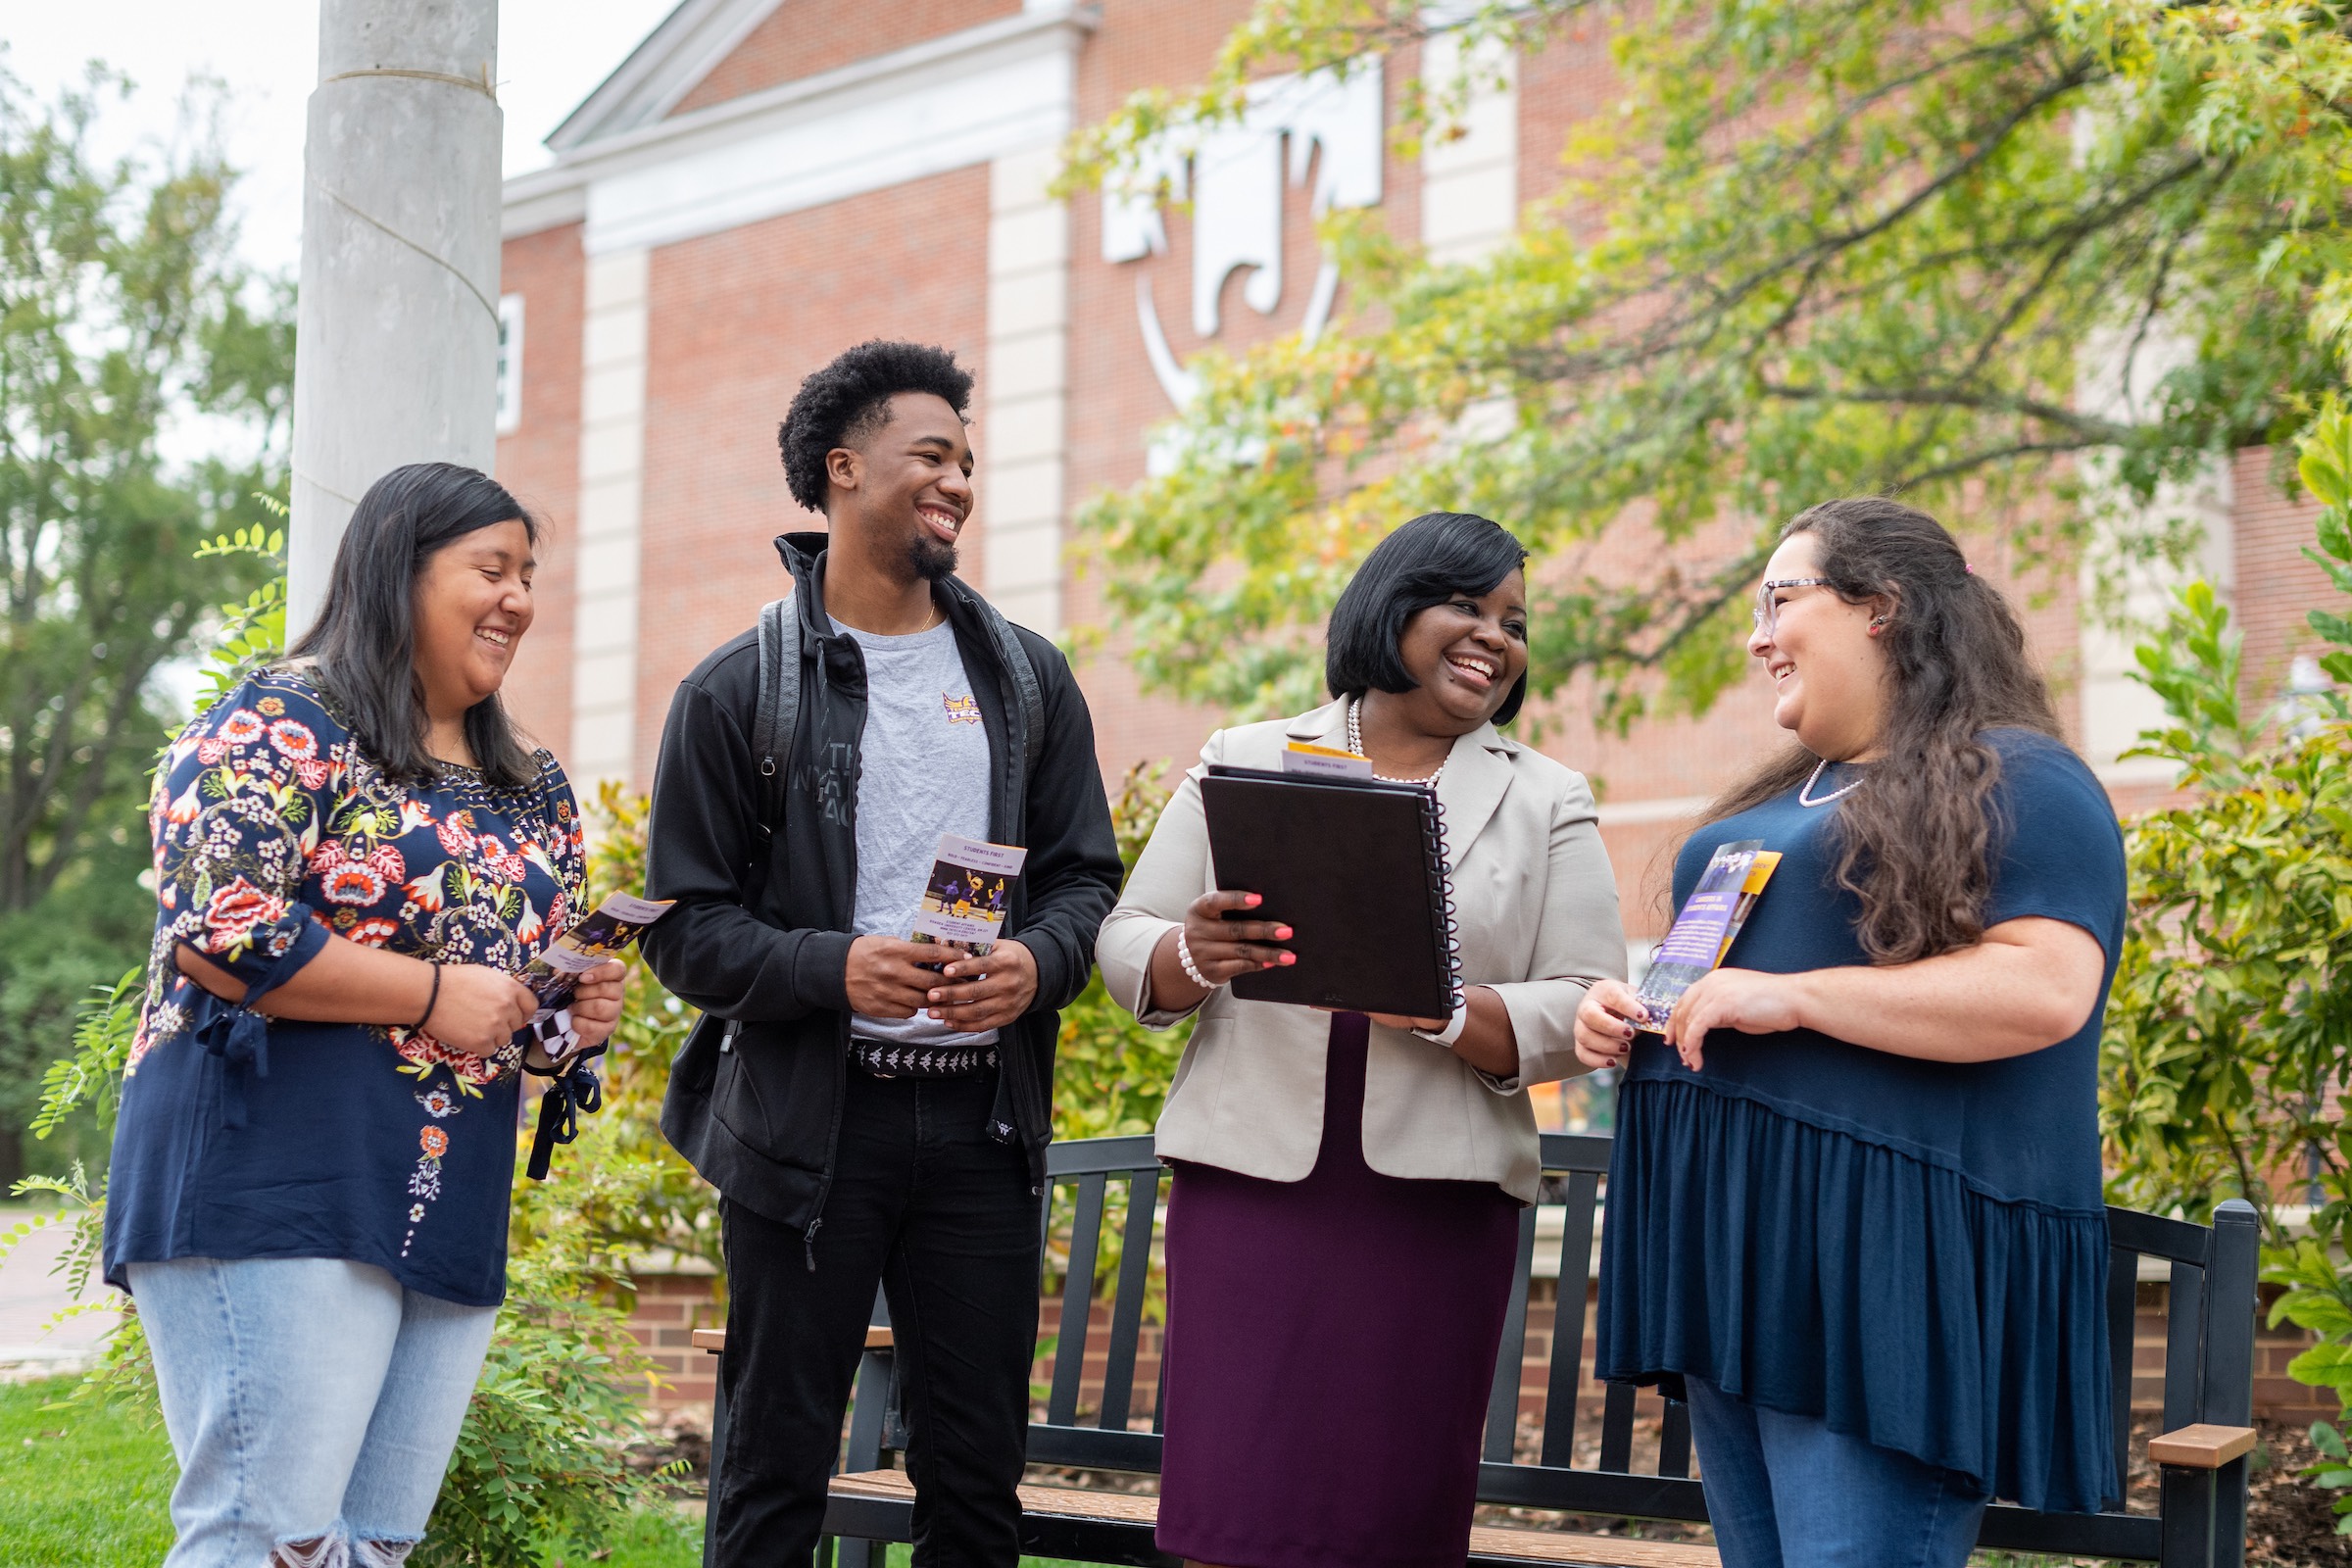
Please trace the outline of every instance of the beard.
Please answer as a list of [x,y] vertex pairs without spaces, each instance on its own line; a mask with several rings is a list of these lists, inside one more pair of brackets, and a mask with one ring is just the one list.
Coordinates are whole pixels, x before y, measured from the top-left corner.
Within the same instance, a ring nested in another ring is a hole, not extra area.
[[908,540],[908,562],[915,575],[926,582],[937,583],[955,572],[958,561],[956,547],[953,544],[940,541],[923,532],[918,532]]

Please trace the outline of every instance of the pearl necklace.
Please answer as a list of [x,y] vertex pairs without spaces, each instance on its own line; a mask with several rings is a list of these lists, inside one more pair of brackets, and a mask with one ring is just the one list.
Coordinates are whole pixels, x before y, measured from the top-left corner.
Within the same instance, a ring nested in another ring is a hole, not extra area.
[[1867,779],[1867,775],[1818,799],[1811,798],[1811,791],[1828,764],[1829,759],[1822,758],[1800,790],[1798,805],[1807,808],[1817,808],[1831,804],[1860,787]]
[[[1347,710],[1347,734],[1349,750],[1357,756],[1369,758],[1361,740],[1360,721],[1360,702],[1349,702]],[[1442,760],[1437,769],[1425,776],[1414,778],[1393,778],[1375,773],[1374,777],[1386,781],[1411,784],[1434,788],[1445,768],[1446,762]]]

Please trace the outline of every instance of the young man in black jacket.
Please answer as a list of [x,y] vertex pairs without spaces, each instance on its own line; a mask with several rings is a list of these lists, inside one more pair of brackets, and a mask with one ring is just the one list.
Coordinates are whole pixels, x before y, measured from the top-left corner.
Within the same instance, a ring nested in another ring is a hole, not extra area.
[[[828,533],[780,537],[794,612],[766,662],[789,681],[793,726],[762,754],[760,634],[742,633],[708,657],[677,691],[663,732],[650,826],[649,894],[678,903],[645,938],[647,959],[669,990],[708,1012],[675,1066],[662,1123],[672,1143],[718,1189],[730,1296],[723,1378],[730,1414],[710,1528],[722,1568],[809,1562],[821,1528],[828,1480],[877,1282],[888,1297],[908,1433],[917,1564],[1015,1564],[1042,1203],[1057,1014],[1087,984],[1096,935],[1122,875],[1084,697],[1050,641],[1009,624],[955,575],[956,542],[974,506],[964,417],[972,380],[943,349],[870,341],[806,379],[778,436],[792,495],[828,517]],[[1028,848],[1000,943],[936,969],[942,950],[906,941],[942,831]]]

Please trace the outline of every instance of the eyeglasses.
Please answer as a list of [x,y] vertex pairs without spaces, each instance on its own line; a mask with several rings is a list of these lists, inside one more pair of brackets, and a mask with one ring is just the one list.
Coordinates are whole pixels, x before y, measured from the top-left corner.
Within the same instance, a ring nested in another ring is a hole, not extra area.
[[1756,605],[1752,612],[1754,623],[1768,639],[1777,632],[1777,613],[1779,606],[1772,596],[1778,590],[1809,586],[1834,586],[1832,579],[1817,576],[1787,579],[1768,579],[1760,584]]

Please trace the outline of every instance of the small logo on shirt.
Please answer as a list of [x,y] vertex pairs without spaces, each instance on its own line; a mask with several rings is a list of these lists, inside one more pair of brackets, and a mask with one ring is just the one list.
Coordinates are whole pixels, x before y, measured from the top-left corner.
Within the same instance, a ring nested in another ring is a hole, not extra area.
[[967,696],[958,698],[942,692],[943,704],[949,723],[955,724],[977,724],[983,721],[975,697]]

